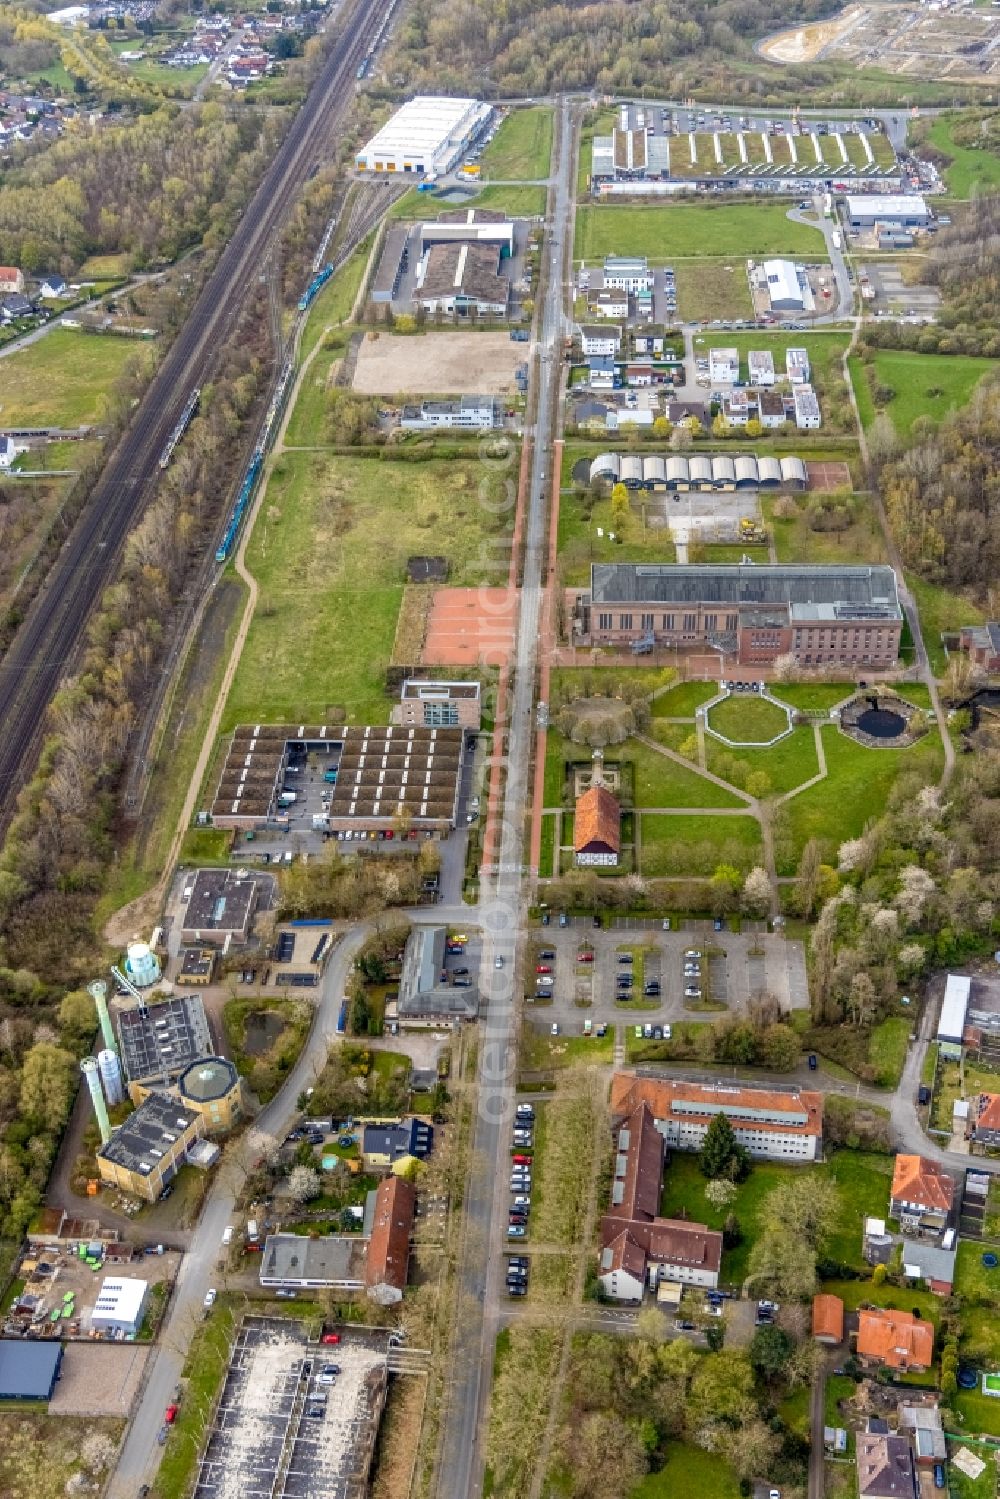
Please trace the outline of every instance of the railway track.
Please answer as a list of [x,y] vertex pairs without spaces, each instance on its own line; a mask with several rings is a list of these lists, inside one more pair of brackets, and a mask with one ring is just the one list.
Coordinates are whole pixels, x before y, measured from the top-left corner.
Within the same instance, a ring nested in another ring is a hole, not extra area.
[[92,607],[113,577],[123,540],[141,515],[164,447],[193,385],[202,383],[215,355],[238,318],[272,236],[285,219],[337,120],[353,101],[357,67],[369,52],[395,0],[358,0],[342,32],[189,315],[161,363],[130,426],[113,451],[82,515],[64,544],[0,668],[0,827],[6,827],[13,813],[17,792],[32,772],[41,744],[47,708],[62,678],[73,669]]

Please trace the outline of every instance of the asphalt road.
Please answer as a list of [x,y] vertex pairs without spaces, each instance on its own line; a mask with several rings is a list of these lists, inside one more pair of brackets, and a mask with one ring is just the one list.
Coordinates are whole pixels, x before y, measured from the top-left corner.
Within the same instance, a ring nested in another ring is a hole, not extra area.
[[[440,1499],[473,1499],[481,1492],[485,1461],[485,1428],[496,1335],[501,1325],[500,1299],[505,1241],[500,1239],[508,1191],[505,1148],[513,1110],[518,940],[524,928],[524,827],[531,794],[529,779],[536,661],[543,591],[549,490],[552,480],[552,444],[556,434],[561,341],[568,330],[564,298],[571,279],[573,167],[575,156],[570,108],[564,100],[559,108],[554,205],[544,249],[548,269],[536,349],[537,411],[525,538],[525,552],[505,758],[506,775],[498,863],[491,877],[481,882],[479,921],[484,933],[483,983],[493,979],[483,1026],[477,1115],[473,1139],[473,1158],[464,1205],[467,1225],[459,1269],[459,1297],[437,1490]],[[503,970],[494,967],[496,957],[503,958]]]
[[298,113],[186,321],[169,348],[127,431],[110,457],[84,511],[64,545],[5,658],[0,676],[0,820],[9,821],[19,787],[32,773],[48,706],[63,676],[72,670],[92,607],[116,572],[118,555],[126,535],[142,514],[165,442],[193,386],[204,382],[216,353],[231,330],[247,298],[256,288],[257,276],[273,234],[281,227],[312,167],[326,149],[337,121],[354,101],[356,69],[385,13],[380,0],[359,0],[307,100]]

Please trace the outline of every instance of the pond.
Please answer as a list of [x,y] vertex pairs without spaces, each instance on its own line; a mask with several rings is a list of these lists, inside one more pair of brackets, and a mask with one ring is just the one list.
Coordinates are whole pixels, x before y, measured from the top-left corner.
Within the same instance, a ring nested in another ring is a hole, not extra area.
[[248,1014],[245,1021],[243,1049],[249,1056],[258,1057],[269,1052],[284,1028],[284,1022],[280,1016],[270,1011],[253,1011]]
[[897,738],[906,731],[906,719],[900,714],[885,708],[870,708],[860,715],[857,721],[857,728],[872,738],[889,740]]

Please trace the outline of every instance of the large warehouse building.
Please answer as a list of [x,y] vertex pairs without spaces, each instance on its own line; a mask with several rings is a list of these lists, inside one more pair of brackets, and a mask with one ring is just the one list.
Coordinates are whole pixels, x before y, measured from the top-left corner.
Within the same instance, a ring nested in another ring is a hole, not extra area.
[[849,195],[845,200],[845,211],[849,227],[854,231],[873,227],[877,224],[883,228],[926,228],[933,217],[924,198],[917,194],[888,194],[884,195]]
[[903,618],[893,571],[889,566],[606,564],[591,564],[591,590],[577,596],[575,623],[576,639],[596,645],[627,645],[638,641],[682,649],[711,649],[746,666],[770,666],[778,657],[792,655],[799,666],[891,668],[896,663]]
[[492,116],[492,107],[474,99],[437,96],[418,96],[403,105],[356,156],[356,168],[361,171],[404,173],[434,177],[447,173],[461,160],[473,138],[482,130]]

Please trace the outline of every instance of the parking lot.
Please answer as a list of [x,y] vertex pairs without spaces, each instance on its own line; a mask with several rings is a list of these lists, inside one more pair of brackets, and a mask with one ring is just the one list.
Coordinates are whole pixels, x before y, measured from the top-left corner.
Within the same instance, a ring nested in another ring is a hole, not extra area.
[[[703,930],[663,931],[658,922],[646,929],[595,930],[588,918],[563,929],[554,923],[538,932],[528,949],[524,986],[529,1005],[538,1007],[545,1020],[564,1024],[570,1033],[582,1030],[586,1019],[594,1023],[654,1024],[745,1011],[752,996],[765,992],[774,996],[785,1010],[808,1007],[808,989],[803,945],[776,933],[738,932]],[[710,1000],[718,1010],[686,1008],[685,988],[701,987],[701,996],[687,995],[688,1004]],[[700,975],[685,975],[685,967],[700,967]],[[630,972],[633,976],[631,988],[619,982]],[[659,985],[659,993],[644,993],[650,983]],[[700,958],[685,961],[686,952],[699,952]],[[537,966],[551,970],[537,975]]]
[[[193,1499],[364,1499],[371,1457],[384,1403],[387,1375],[385,1335],[348,1334],[345,1341],[329,1349],[308,1341],[302,1323],[249,1316],[237,1333],[223,1391],[200,1465]],[[337,1366],[336,1376],[322,1374],[324,1366]]]
[[935,287],[906,284],[900,267],[896,262],[867,262],[859,268],[859,277],[862,288],[867,281],[873,296],[864,298],[876,316],[903,316],[922,319],[932,319],[936,316],[941,300],[939,291]]

